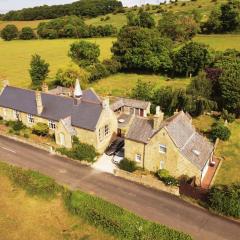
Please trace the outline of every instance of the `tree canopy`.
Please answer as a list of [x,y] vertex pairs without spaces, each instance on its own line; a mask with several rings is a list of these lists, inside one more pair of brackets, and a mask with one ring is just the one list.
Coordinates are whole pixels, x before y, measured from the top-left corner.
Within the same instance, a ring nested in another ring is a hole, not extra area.
[[112,51],[115,59],[121,63],[123,69],[154,72],[161,72],[165,73],[171,70],[173,65],[171,57],[171,53],[172,43],[170,39],[162,38],[157,30],[153,29],[144,28],[136,27],[124,27],[120,32],[118,36],[117,41],[113,43]]
[[1,36],[4,40],[9,41],[14,39],[18,37],[18,30],[16,26],[11,24],[7,25],[3,28],[1,32]]
[[86,67],[94,64],[99,62],[98,58],[100,55],[100,49],[98,45],[85,41],[82,40],[82,41],[72,43],[70,47],[69,55],[75,63],[79,65],[81,67]]
[[38,7],[30,8],[25,8],[21,10],[13,11],[9,12],[3,16],[3,20],[27,20],[27,21],[31,20],[52,19],[60,17],[74,15],[78,16],[95,17],[100,15],[104,15],[108,13],[111,13],[120,8],[122,8],[122,2],[115,0],[80,0],[82,1],[77,1],[70,4],[59,5],[49,6],[46,5]]

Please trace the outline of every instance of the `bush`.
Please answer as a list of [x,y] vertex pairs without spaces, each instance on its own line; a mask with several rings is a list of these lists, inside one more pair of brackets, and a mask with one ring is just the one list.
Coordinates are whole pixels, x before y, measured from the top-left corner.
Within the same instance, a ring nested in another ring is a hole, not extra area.
[[111,74],[115,74],[116,73],[121,69],[121,65],[120,62],[116,61],[118,60],[112,59],[107,59],[102,62],[102,63],[105,67],[107,71]]
[[231,132],[228,127],[225,126],[221,123],[216,123],[214,124],[213,124],[210,134],[211,138],[215,141],[218,137],[221,140],[225,141],[229,140],[230,136],[231,136]]
[[119,164],[119,168],[125,171],[131,172],[135,172],[133,171],[137,170],[136,162],[134,161],[129,160],[127,159],[123,159]]
[[21,168],[16,167],[7,165],[8,164],[0,163],[0,172],[5,172],[5,173],[10,179],[13,183],[15,185],[24,189],[28,194],[33,195],[39,196],[45,198],[51,198],[55,197],[57,193],[61,190],[61,187],[52,179],[37,172],[36,172],[29,170],[24,170]]
[[96,81],[97,80],[101,79],[110,75],[110,74],[106,67],[104,67],[106,66],[100,63],[98,63],[88,67],[87,70],[90,74],[89,81],[92,82]]
[[39,136],[47,136],[49,132],[49,128],[47,124],[43,123],[37,123],[33,128],[32,133]]
[[24,129],[26,129],[26,126],[20,121],[7,121],[6,124],[6,126],[11,127],[13,131],[18,132]]
[[221,117],[225,120],[226,120],[230,123],[234,122],[236,117],[236,115],[228,112],[227,110],[223,109]]
[[6,41],[10,41],[17,38],[18,36],[18,30],[16,26],[11,24],[6,26],[2,29],[1,34],[2,39],[4,39]]
[[165,185],[170,186],[177,186],[179,185],[179,181],[170,175],[168,171],[164,169],[162,169],[158,171],[157,174],[158,178],[163,182],[164,182]]
[[101,199],[78,191],[74,192],[67,191],[64,195],[64,201],[67,208],[71,213],[80,217],[84,219],[92,225],[99,227],[103,230],[115,236],[120,239],[129,240],[137,239],[166,240],[172,240],[176,239],[181,240],[191,240],[192,238],[185,234],[172,230],[167,227],[154,223],[150,222],[139,217],[125,210],[105,201]]
[[63,155],[65,155],[70,158],[78,160],[84,160],[88,162],[94,162],[97,155],[97,153],[95,149],[92,145],[89,145],[84,143],[80,143],[78,139],[75,137],[74,136],[73,143],[73,147],[72,149],[62,148],[58,148],[57,151],[61,153]]
[[227,216],[231,216],[236,218],[240,218],[240,183],[236,183],[228,186],[224,185],[220,185],[212,187],[209,194],[208,200],[208,204],[210,208],[219,213],[223,214]]
[[27,40],[36,39],[36,36],[32,28],[28,27],[23,27],[25,28],[22,28],[21,32],[20,30],[19,38],[23,40]]

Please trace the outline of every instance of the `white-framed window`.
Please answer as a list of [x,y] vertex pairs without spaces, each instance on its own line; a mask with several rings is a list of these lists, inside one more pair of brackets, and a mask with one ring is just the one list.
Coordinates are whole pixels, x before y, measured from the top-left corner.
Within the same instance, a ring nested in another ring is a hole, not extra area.
[[107,136],[108,136],[110,132],[109,129],[109,125],[105,125],[104,130],[104,135]]
[[142,158],[141,154],[136,154],[135,157],[135,161],[137,162],[141,162]]
[[165,154],[167,153],[167,149],[166,145],[160,144],[159,147],[159,152]]
[[160,170],[164,169],[165,162],[162,160],[160,160]]
[[13,116],[15,120],[20,121],[20,114],[17,110],[13,110]]
[[50,120],[49,119],[48,126],[49,124],[49,129],[55,130],[56,128],[56,123],[54,121]]
[[27,117],[29,123],[34,123],[34,116],[30,114],[28,114]]

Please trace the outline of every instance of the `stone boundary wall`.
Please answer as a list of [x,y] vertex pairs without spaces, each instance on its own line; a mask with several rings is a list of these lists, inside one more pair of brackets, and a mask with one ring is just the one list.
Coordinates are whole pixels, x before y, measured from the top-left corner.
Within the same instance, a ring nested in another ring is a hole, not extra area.
[[178,196],[180,195],[178,187],[170,186],[166,186],[164,183],[150,175],[139,175],[132,173],[127,172],[119,169],[115,169],[114,174],[114,175],[125,179],[130,181],[142,184],[149,187],[154,188],[158,190],[164,191],[174,195]]
[[72,159],[60,154],[61,153],[56,152],[53,146],[46,144],[42,144],[38,143],[25,139],[21,138],[17,136],[6,134],[1,132],[0,135],[13,140],[19,142],[29,145],[34,147],[45,151],[51,154],[59,156],[63,158],[69,159],[83,165],[91,166],[91,163],[90,163],[86,161],[82,161],[74,159]]

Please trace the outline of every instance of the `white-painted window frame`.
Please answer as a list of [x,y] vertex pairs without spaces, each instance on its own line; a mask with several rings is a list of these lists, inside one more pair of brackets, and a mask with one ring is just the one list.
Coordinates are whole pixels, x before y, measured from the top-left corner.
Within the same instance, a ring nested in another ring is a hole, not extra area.
[[[167,152],[167,146],[163,144],[159,144],[159,152],[163,154],[166,154]],[[164,149],[166,150],[163,150]]]
[[27,117],[28,123],[33,124],[35,121],[34,116],[32,114],[28,114]]

